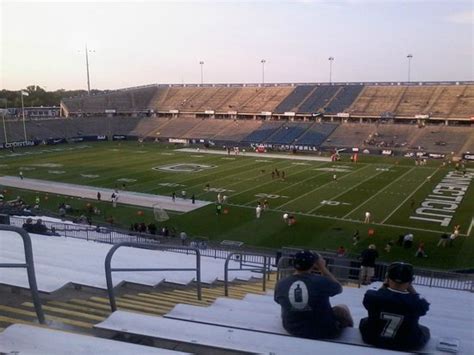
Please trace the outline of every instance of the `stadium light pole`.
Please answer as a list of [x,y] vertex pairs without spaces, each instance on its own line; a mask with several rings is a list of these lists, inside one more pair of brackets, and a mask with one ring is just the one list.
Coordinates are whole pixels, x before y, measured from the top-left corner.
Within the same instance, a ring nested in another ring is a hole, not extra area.
[[266,60],[264,59],[261,60],[262,68],[262,85],[266,84],[265,83],[265,66]]
[[5,117],[8,111],[7,101],[6,97],[5,99],[0,99],[0,100],[4,100],[5,104],[5,108],[2,115],[3,121],[3,125],[4,135],[5,143],[8,143],[7,136],[6,126],[5,121]]
[[201,85],[203,85],[203,69],[204,61],[200,61],[199,64],[200,64],[201,72]]
[[329,84],[333,83],[332,82],[332,64],[335,58],[331,56],[328,58],[329,62]]
[[410,74],[411,76],[411,60],[413,57],[412,53],[407,55],[408,63],[408,81],[409,83],[411,79]]
[[95,52],[95,50],[89,50],[86,42],[85,47],[85,55],[86,65],[87,83],[88,95],[90,95],[90,78],[89,65],[88,54],[91,53]]
[[22,90],[21,91],[21,99],[22,111],[23,125],[24,135],[24,139],[25,143],[27,141],[26,126],[25,120],[24,103],[23,96],[26,94],[27,97],[28,95],[28,93],[26,93]]

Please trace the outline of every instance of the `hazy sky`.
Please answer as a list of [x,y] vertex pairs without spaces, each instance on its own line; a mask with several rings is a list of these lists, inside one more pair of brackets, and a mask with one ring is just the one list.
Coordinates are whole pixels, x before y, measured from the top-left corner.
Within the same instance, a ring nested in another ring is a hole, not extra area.
[[329,56],[333,56],[333,81],[403,81],[407,79],[407,54],[412,53],[411,77],[413,81],[448,80],[474,80],[474,0],[440,0],[436,1],[412,0],[372,0],[216,1],[69,2],[18,2],[0,0],[1,41],[0,54],[0,88],[15,90],[35,83],[50,90],[86,88],[86,76],[84,46],[86,42],[94,52],[89,55],[91,88],[112,89],[155,83],[196,83],[200,81],[200,60],[204,61],[204,81],[209,83],[260,82],[262,73],[261,59],[265,58],[265,82],[314,82],[329,81]]

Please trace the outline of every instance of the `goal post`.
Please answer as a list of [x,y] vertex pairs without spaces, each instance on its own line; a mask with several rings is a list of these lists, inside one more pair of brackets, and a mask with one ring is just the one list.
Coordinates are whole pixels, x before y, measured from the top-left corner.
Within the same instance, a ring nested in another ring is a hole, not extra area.
[[169,219],[169,217],[166,211],[158,204],[154,204],[153,207],[153,213],[156,221],[161,222],[165,221]]

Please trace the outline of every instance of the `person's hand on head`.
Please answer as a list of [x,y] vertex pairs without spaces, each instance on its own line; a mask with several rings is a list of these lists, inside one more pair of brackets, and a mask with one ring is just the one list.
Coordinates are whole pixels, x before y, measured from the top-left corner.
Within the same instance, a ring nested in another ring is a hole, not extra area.
[[318,254],[315,255],[317,255],[317,259],[314,264],[312,268],[318,271],[321,271],[326,268],[326,263],[325,259]]

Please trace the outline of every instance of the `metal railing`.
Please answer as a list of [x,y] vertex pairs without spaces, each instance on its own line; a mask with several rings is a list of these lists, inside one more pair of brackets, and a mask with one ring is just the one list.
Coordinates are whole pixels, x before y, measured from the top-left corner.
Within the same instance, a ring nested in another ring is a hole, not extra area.
[[[224,286],[225,296],[227,297],[229,293],[228,291],[229,283],[229,271],[248,271],[261,273],[263,274],[262,281],[262,290],[266,292],[266,286],[267,276],[269,276],[271,265],[269,256],[256,253],[240,252],[232,252],[227,255],[224,266]],[[235,261],[239,261],[239,268],[229,268],[229,264],[232,258],[233,256]],[[257,258],[261,259],[259,263],[254,261]],[[253,260],[249,260],[248,257],[252,257]]]
[[[196,248],[188,248],[189,251],[193,251],[196,256],[196,268],[112,268],[111,265],[112,258],[116,251],[121,247],[130,247],[147,249],[158,250],[169,250],[174,248],[174,246],[168,245],[155,245],[139,244],[127,242],[114,245],[107,254],[105,260],[105,269],[107,289],[110,304],[112,312],[116,311],[117,308],[112,277],[112,272],[142,272],[165,271],[196,271],[197,299],[202,300],[201,285],[201,268],[200,251]],[[182,249],[186,247],[179,247]]]
[[[29,287],[31,291],[33,302],[35,310],[39,323],[44,324],[46,323],[39,296],[35,274],[34,263],[31,240],[29,234],[24,230],[20,228],[12,226],[4,225],[0,225],[0,231],[8,231],[16,233],[20,235],[23,241],[25,256],[25,263],[0,263],[0,268],[26,268],[28,277]],[[4,236],[9,235],[4,233],[0,233],[0,236]]]

